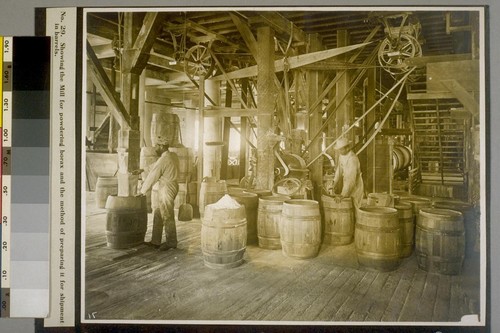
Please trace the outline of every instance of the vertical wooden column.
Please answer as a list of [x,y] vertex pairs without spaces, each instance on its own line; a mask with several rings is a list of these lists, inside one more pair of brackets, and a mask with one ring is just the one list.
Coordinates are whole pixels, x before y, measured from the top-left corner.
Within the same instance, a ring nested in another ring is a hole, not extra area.
[[[368,146],[366,150],[366,172],[364,175],[364,179],[366,183],[366,192],[376,192],[375,187],[375,173],[376,153],[375,149],[376,145],[374,139]],[[366,101],[366,108],[369,109],[376,101],[376,97],[375,93],[376,87],[376,68],[371,68],[373,69],[368,69],[367,74]],[[367,129],[374,124],[376,120],[375,115],[375,109],[366,116],[365,121],[366,125],[365,128]]]
[[136,35],[134,27],[134,13],[124,13],[124,48],[122,60],[121,100],[130,117],[130,129],[121,129],[119,133],[118,152],[118,191],[120,196],[135,195],[129,191],[135,185],[129,183],[130,179],[128,176],[128,172],[139,168],[140,143],[139,120],[138,109],[140,78],[140,73],[133,72],[131,66],[127,65],[131,60],[131,56]]
[[[204,143],[221,141],[222,122],[220,117],[205,117],[203,120],[204,123],[202,132],[204,144],[202,148],[203,150],[203,176],[214,177],[220,180],[220,154],[221,146],[208,146]],[[220,101],[220,81],[210,80],[205,80],[205,92],[207,96],[218,105]],[[212,105],[209,101],[205,99],[205,105]]]
[[[226,144],[222,147],[221,166],[221,179],[228,179],[228,155],[229,151],[230,133],[230,127],[231,117],[224,117],[223,128],[223,140]],[[226,88],[225,107],[232,107],[232,90],[230,85],[226,83]]]
[[[239,177],[240,181],[246,174],[247,168],[247,145],[246,141],[247,133],[247,123],[248,121],[246,117],[240,117],[240,138],[239,167]],[[248,91],[249,87],[248,78],[241,79],[241,96],[243,101],[249,105]]]
[[[352,94],[346,98],[339,106],[339,104],[348,91],[350,84],[350,76],[348,72],[340,78],[336,85],[336,99],[338,107],[336,115],[336,128],[337,136],[344,132],[342,131],[343,127],[347,127],[352,124],[354,118],[353,101]],[[337,47],[343,47],[349,45],[349,33],[345,30],[337,30]],[[348,140],[353,140],[354,136],[352,131],[350,131],[347,136]],[[341,55],[342,60],[347,60],[347,56]]]
[[[323,75],[318,71],[314,70],[309,70],[306,72],[307,92],[307,97],[308,109],[317,99],[320,93],[322,78]],[[318,158],[310,167],[310,174],[314,187],[314,199],[319,200],[321,196],[321,191],[323,180],[323,158]],[[320,106],[311,111],[309,122],[309,135],[314,135],[319,131],[322,125],[322,116],[323,112]],[[314,158],[320,154],[322,150],[322,136],[318,136],[311,144],[309,149],[311,158]],[[321,42],[318,35],[311,35],[309,52],[315,52],[321,50]]]
[[257,82],[258,108],[257,151],[257,165],[256,186],[260,189],[272,189],[274,182],[274,165],[273,146],[270,141],[273,130],[272,125],[272,116],[277,95],[276,88],[274,82],[274,31],[269,27],[262,27],[257,29],[258,54],[257,61],[258,67]]

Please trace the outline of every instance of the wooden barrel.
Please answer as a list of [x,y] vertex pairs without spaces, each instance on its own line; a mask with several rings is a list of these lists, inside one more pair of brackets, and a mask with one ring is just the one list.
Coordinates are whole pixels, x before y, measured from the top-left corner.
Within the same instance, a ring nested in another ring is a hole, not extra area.
[[[139,166],[140,164],[140,169],[144,170],[142,174],[142,180],[144,181],[148,175],[151,169],[155,163],[159,158],[154,147],[141,147],[140,158]],[[148,212],[152,212],[152,205],[151,190],[147,192],[146,196]]]
[[466,257],[473,252],[478,252],[478,247],[480,235],[479,230],[479,219],[476,218],[475,213],[474,206],[468,203],[459,201],[445,200],[438,200],[433,203],[434,208],[444,209],[448,209],[460,212],[463,216],[465,232]]
[[400,198],[400,202],[404,202],[409,203],[412,205],[412,209],[414,217],[414,222],[416,223],[419,213],[422,208],[428,208],[432,206],[432,201],[429,199],[424,197],[414,196],[401,196]]
[[285,256],[301,259],[316,257],[319,251],[321,240],[321,217],[319,203],[313,200],[297,199],[292,199],[284,202],[282,207],[281,220],[279,224],[280,236],[282,251]]
[[136,197],[132,196],[127,197],[115,196],[108,196],[106,204],[107,213],[106,220],[106,229],[107,247],[118,249],[130,248],[142,244],[144,240],[147,227],[147,217],[146,196],[140,196]]
[[402,245],[401,256],[403,258],[408,257],[412,254],[414,246],[414,234],[415,226],[413,214],[413,209],[411,204],[406,202],[401,202],[396,204],[394,208],[398,211],[398,216],[399,222],[401,229],[401,241]]
[[271,190],[261,189],[246,189],[243,191],[250,193],[252,193],[257,194],[259,198],[267,196],[272,196],[273,194]]
[[257,222],[258,200],[258,195],[251,193],[246,193],[242,192],[238,193],[229,194],[232,198],[245,207],[246,218],[247,224],[247,244],[258,244],[257,231]]
[[151,130],[151,138],[152,146],[156,145],[158,137],[161,137],[167,140],[171,147],[179,143],[179,133],[180,123],[178,115],[170,113],[156,113],[152,115]]
[[344,198],[341,202],[337,203],[333,197],[326,195],[322,195],[322,204],[324,215],[325,224],[324,231],[324,236],[323,243],[331,245],[346,245],[352,243],[354,238],[355,220],[355,214],[352,202],[352,198]]
[[[246,190],[246,189],[239,187],[232,186],[228,186],[227,189],[229,195],[240,194],[247,191]],[[248,193],[252,194],[253,193],[247,192]]]
[[281,249],[279,225],[281,217],[283,202],[291,198],[287,196],[274,195],[270,196],[264,196],[259,198],[257,224],[259,247],[270,249]]
[[205,206],[205,214],[202,220],[201,237],[201,247],[205,266],[212,268],[231,268],[239,266],[243,263],[243,256],[246,248],[247,232],[247,222],[245,216],[245,208],[241,206],[233,208],[220,208],[213,204]]
[[95,200],[97,208],[105,208],[107,198],[111,195],[118,195],[118,182],[117,177],[111,176],[98,176],[95,189]]
[[367,205],[370,206],[392,207],[394,207],[395,201],[395,196],[392,195],[388,193],[369,193],[367,196]]
[[367,268],[382,271],[388,271],[396,269],[400,265],[401,247],[401,239],[400,228],[397,209],[387,207],[378,207],[369,206],[361,207],[357,212],[357,219],[355,227],[355,246],[359,264]]
[[184,183],[191,178],[193,171],[193,154],[191,148],[179,147],[173,147],[168,150],[177,155],[179,160],[179,171],[177,179],[178,183]]
[[204,214],[205,206],[216,202],[220,199],[227,193],[227,188],[225,180],[214,181],[216,180],[204,180],[201,184],[200,190],[199,201],[199,207],[200,215],[203,219]]
[[393,148],[393,168],[395,171],[403,169],[409,166],[411,162],[411,156],[412,156],[410,148],[407,147],[402,145],[394,145]]
[[426,271],[449,275],[460,274],[465,254],[465,235],[463,217],[461,213],[453,210],[432,208],[425,208],[421,210],[417,221],[415,239],[415,248],[418,264],[420,268]]

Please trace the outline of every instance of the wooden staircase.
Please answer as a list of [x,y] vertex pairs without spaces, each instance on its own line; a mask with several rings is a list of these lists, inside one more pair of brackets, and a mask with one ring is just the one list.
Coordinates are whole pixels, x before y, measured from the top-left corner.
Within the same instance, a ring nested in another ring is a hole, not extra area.
[[467,155],[466,144],[468,140],[467,117],[456,116],[463,113],[463,105],[455,98],[447,94],[428,93],[426,87],[425,68],[421,68],[407,85],[407,95],[412,119],[414,162],[420,173],[421,183],[419,187],[421,194],[444,197],[462,197],[466,194],[467,178]]

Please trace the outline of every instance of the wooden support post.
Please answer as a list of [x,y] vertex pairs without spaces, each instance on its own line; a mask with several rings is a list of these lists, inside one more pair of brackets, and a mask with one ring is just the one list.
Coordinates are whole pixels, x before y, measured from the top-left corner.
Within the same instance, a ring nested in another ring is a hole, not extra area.
[[[226,143],[222,148],[221,165],[221,179],[228,179],[228,155],[229,151],[230,133],[230,125],[231,117],[224,117],[223,130],[223,139],[222,141]],[[226,88],[225,107],[232,107],[232,89],[230,84],[226,84]]]
[[[375,139],[368,146],[366,152],[366,174],[365,172],[366,190],[368,192],[376,192],[375,167],[376,152],[375,149]],[[365,93],[366,102],[365,100],[366,109],[369,109],[376,101],[376,97],[375,93],[376,89],[376,69],[375,68],[367,70],[367,84]],[[376,120],[375,116],[375,112],[371,112],[366,116],[365,127],[367,130]]]
[[[239,177],[240,181],[246,174],[247,170],[247,145],[246,141],[247,133],[247,124],[248,122],[247,117],[240,117],[240,141],[239,164]],[[249,102],[249,96],[248,92],[249,88],[249,83],[247,78],[241,80],[241,96],[244,101],[249,105],[248,100]]]
[[201,187],[201,183],[203,180],[204,175],[203,172],[203,168],[204,160],[203,162],[204,142],[203,134],[204,132],[204,116],[205,102],[204,98],[205,92],[205,81],[202,75],[199,80],[199,86],[198,84],[199,94],[199,99],[198,122],[198,160],[197,164],[198,180],[198,193],[200,193]]
[[[124,49],[122,61],[121,96],[122,103],[130,118],[130,129],[121,129],[119,133],[119,139],[117,151],[118,153],[118,195],[123,196],[128,196],[135,195],[134,189],[137,185],[134,177],[129,177],[129,171],[139,169],[140,141],[138,107],[139,85],[139,80],[140,76],[135,69],[132,72],[132,66],[127,63],[133,60],[129,57],[132,53],[127,51],[133,48],[134,42],[136,35],[134,24],[134,13],[124,13]],[[127,69],[131,71],[123,71]]]
[[257,33],[257,40],[259,44],[257,62],[258,66],[257,81],[258,107],[257,152],[257,182],[256,186],[260,189],[272,189],[274,182],[274,162],[273,149],[274,143],[271,138],[273,132],[272,121],[272,116],[277,95],[274,79],[274,33],[271,28],[266,26],[258,28]]
[[[203,176],[214,177],[220,180],[221,154],[221,146],[207,146],[206,142],[218,142],[222,141],[221,133],[222,131],[221,124],[222,126],[222,121],[220,117],[203,117],[204,129],[201,133],[203,137],[203,146],[202,148],[204,152],[203,159]],[[215,81],[205,80],[205,94],[219,106],[220,101],[220,81]],[[205,106],[212,104],[205,98]]]
[[[350,86],[350,76],[348,71],[337,81],[336,88],[336,100],[338,104],[336,116],[336,130],[337,136],[344,131],[342,129],[344,126],[348,126],[352,124],[354,118],[353,111],[353,107],[352,94],[346,98],[344,103],[341,103],[342,98],[347,94]],[[345,30],[337,30],[337,45],[341,47],[349,45],[349,33]],[[351,132],[347,134],[347,138],[353,142],[354,137],[351,130]],[[339,57],[346,58],[343,55]]]
[[[319,71],[311,70],[306,71],[307,91],[307,99],[308,107],[312,105],[317,99],[320,93],[322,80],[322,75]],[[323,168],[322,163],[324,159],[320,158],[310,166],[310,176],[314,186],[313,195],[316,200],[320,200],[323,180]],[[317,108],[310,113],[309,129],[309,133],[317,133],[320,129],[322,125],[322,112],[321,108]],[[316,156],[320,154],[322,150],[322,145],[321,147],[322,139],[319,135],[314,141],[310,143],[310,156]],[[310,50],[313,52],[321,49],[321,42],[318,35],[311,35],[310,44]]]

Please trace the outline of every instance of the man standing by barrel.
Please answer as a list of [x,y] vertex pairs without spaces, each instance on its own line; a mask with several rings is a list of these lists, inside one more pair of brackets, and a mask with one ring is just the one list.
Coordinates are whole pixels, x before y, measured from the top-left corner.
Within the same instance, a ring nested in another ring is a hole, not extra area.
[[[177,179],[179,171],[179,161],[178,156],[174,153],[169,151],[169,142],[162,137],[158,137],[155,148],[160,157],[155,163],[144,181],[140,190],[140,194],[145,195],[152,187],[158,181],[158,207],[154,211],[153,227],[151,245],[162,250],[166,250],[177,247],[177,239],[174,212],[174,201],[179,189]],[[161,244],[163,227],[164,228],[166,237],[166,242]]]
[[338,165],[336,169],[333,184],[333,189],[335,193],[338,193],[337,187],[341,187],[340,194],[335,200],[339,203],[343,198],[352,197],[353,201],[353,205],[357,208],[359,208],[364,194],[364,187],[361,175],[360,161],[355,153],[351,150],[351,142],[346,138],[339,138],[333,148],[340,153],[339,158]]

